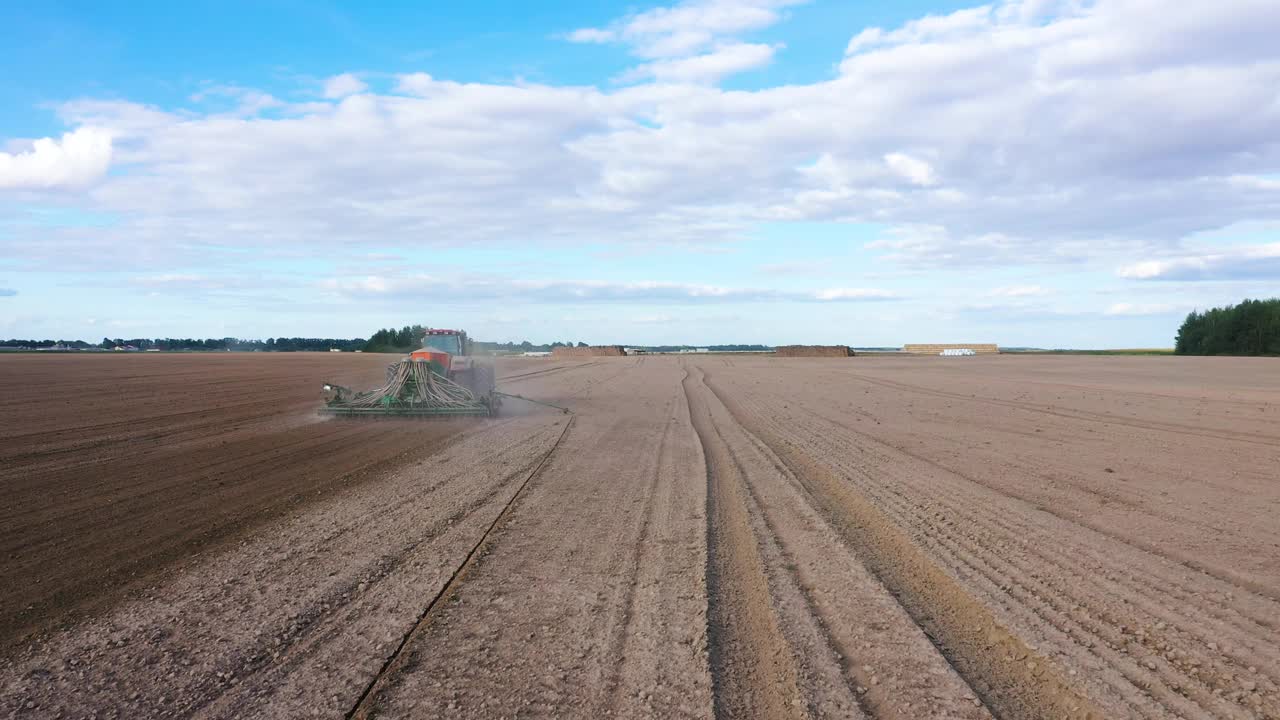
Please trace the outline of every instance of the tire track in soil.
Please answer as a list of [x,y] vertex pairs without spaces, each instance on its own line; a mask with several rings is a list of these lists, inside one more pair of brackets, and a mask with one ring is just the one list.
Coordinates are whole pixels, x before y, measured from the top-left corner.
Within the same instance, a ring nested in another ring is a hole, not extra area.
[[[697,383],[715,445],[727,456],[741,491],[741,502],[762,561],[763,579],[770,592],[771,602],[783,641],[787,643],[787,654],[796,670],[799,695],[793,702],[800,711],[797,716],[816,717],[898,718],[890,709],[884,691],[869,672],[857,670],[858,665],[851,661],[850,645],[832,631],[835,623],[819,606],[818,589],[802,578],[799,558],[788,545],[797,529],[802,533],[814,530],[809,518],[794,516],[786,498],[777,497],[777,488],[756,488],[761,470],[772,464],[753,453],[751,458],[742,457],[747,448],[736,448],[726,434],[740,440],[741,426],[721,427],[704,381],[705,376],[700,369]],[[779,532],[779,523],[788,520],[799,526]],[[779,520],[770,518],[775,513],[788,516]]]
[[1280,446],[1280,438],[1270,435],[1241,431],[1227,433],[1176,423],[1149,420],[1141,421],[1110,414],[1073,409],[1049,409],[1033,403],[969,395],[887,380],[850,372],[842,375],[900,392],[906,392],[946,399],[978,403],[1048,415],[1076,421],[1082,420],[1113,424],[1142,430],[1166,432],[1216,440],[1245,443],[1275,448]]
[[[248,535],[286,513],[345,488],[373,480],[389,469],[440,452],[457,440],[464,426],[441,425],[422,435],[417,447],[408,446],[405,437],[335,427],[336,432],[268,435],[194,453],[178,454],[159,478],[146,464],[103,469],[114,474],[99,479],[109,490],[30,507],[39,499],[24,503],[28,513],[9,522],[0,535],[5,557],[0,566],[15,582],[0,589],[0,607],[9,611],[0,622],[0,647],[7,653],[30,636],[110,608],[131,594],[139,584],[153,583],[193,553],[209,552]],[[334,438],[361,448],[359,453],[337,454]],[[47,493],[64,492],[63,485],[50,485]],[[218,469],[226,468],[225,484]]]
[[784,441],[753,421],[707,378],[706,385],[737,421],[769,448],[809,492],[823,513],[870,570],[889,591],[997,718],[1086,718],[1100,720],[1106,716],[1066,680],[1060,669],[1036,653],[997,621],[989,609],[967,591],[915,545],[908,534],[866,498],[797,447]]
[[[1241,695],[1242,678],[1256,678],[1263,686],[1266,673],[1254,676],[1258,669],[1275,665],[1276,655],[1265,619],[1243,608],[1200,605],[1203,595],[1217,596],[1232,587],[1212,589],[1215,580],[1204,578],[1209,587],[1182,575],[1165,577],[1158,566],[1144,568],[1142,559],[1129,556],[1114,557],[1046,534],[1043,529],[1019,520],[1020,514],[995,511],[971,491],[960,492],[944,483],[929,483],[927,508],[900,492],[881,492],[867,467],[891,467],[901,462],[880,449],[881,442],[852,428],[843,427],[826,417],[827,426],[790,418],[786,428],[797,436],[813,438],[813,449],[840,472],[899,526],[931,528],[916,539],[925,552],[944,559],[971,583],[984,588],[988,598],[1012,597],[1016,604],[1002,607],[1028,628],[1036,628],[1054,647],[1072,649],[1075,664],[1096,669],[1082,680],[1089,685],[1104,675],[1109,679],[1098,691],[1123,697],[1132,716],[1161,717],[1166,711],[1189,717],[1232,716],[1230,701],[1241,699],[1266,707],[1263,697]],[[1093,578],[1091,583],[1080,584],[1058,581],[1049,568],[1060,568],[1062,577]],[[839,458],[859,456],[862,462],[849,467]],[[953,531],[955,526],[980,529],[978,535]],[[873,443],[867,447],[851,440],[860,436]],[[954,521],[935,523],[935,513]],[[805,414],[821,419],[825,417],[803,407]]]
[[[455,468],[447,456],[433,458],[434,469],[403,468],[388,476],[377,493],[354,489],[280,522],[279,540],[275,531],[241,544],[242,548],[192,564],[194,570],[147,592],[145,600],[57,635],[0,670],[0,697],[29,697],[40,709],[34,716],[86,717],[112,707],[124,717],[263,717],[342,716],[416,618],[423,599],[436,592],[562,431],[550,423],[523,423],[529,432],[490,432],[506,422],[488,426],[447,452],[480,462]],[[129,641],[116,647],[118,636]]]
[[[386,716],[418,717],[451,711],[462,717],[520,717],[711,718],[713,709],[706,636],[704,462],[686,410],[678,364],[650,362],[638,370],[627,358],[593,368],[594,399],[573,403],[578,422],[535,484],[522,496],[512,517],[495,532],[465,582],[439,604],[432,620],[410,649],[418,661],[384,693],[378,710]],[[626,370],[616,381],[606,382],[619,368]],[[638,544],[640,567],[631,572]]]
[[[286,659],[272,663],[264,652],[239,662],[242,674],[258,673],[265,678],[283,679],[312,660],[312,655],[326,644],[334,641],[342,630],[338,623],[321,624],[320,620],[325,619],[324,606],[340,607],[344,599],[356,594],[360,583],[375,584],[401,571],[415,552],[436,542],[446,533],[461,525],[467,517],[487,506],[518,477],[531,472],[538,465],[536,461],[503,477],[486,492],[445,518],[419,538],[387,554],[375,564],[357,575],[360,579],[332,588],[329,593],[296,617],[296,631],[292,627],[287,636],[274,650]],[[222,697],[210,697],[183,709],[193,715],[221,701]],[[238,715],[254,710],[234,703],[217,709],[216,716]],[[342,614],[350,621],[358,621],[359,609],[347,607]],[[439,487],[441,483],[423,490],[428,495]]]
[[527,379],[537,378],[541,379],[548,375],[554,374],[565,371],[584,369],[599,364],[599,361],[584,364],[572,365],[563,365],[517,374],[498,377],[497,380],[500,383],[511,382],[522,382]]
[[665,507],[671,493],[670,485],[661,483],[665,463],[669,458],[668,444],[674,422],[670,416],[672,409],[669,402],[665,410],[668,420],[664,427],[654,461],[652,475],[645,494],[643,518],[627,563],[626,577],[630,578],[624,597],[622,615],[611,643],[611,656],[621,658],[608,680],[609,693],[614,708],[622,707],[623,679],[629,676],[627,658],[631,655],[626,651],[634,636],[631,630],[637,599],[638,578],[642,567],[659,565],[652,557],[661,549],[650,544],[650,528],[657,523],[655,516],[660,506]]
[[[799,410],[854,437],[862,437],[872,445],[906,457],[979,486],[997,495],[1015,500],[1064,522],[1098,534],[1141,552],[1151,554],[1220,582],[1239,592],[1252,593],[1272,601],[1280,601],[1280,597],[1273,588],[1247,578],[1243,578],[1231,571],[1215,567],[1185,554],[1139,537],[1128,536],[1111,527],[1059,509],[1030,495],[991,482],[939,460],[935,460],[900,443],[893,443],[812,409],[801,407]],[[1272,608],[1266,608],[1263,612],[1243,613],[1250,621],[1267,630],[1275,630],[1280,621],[1266,615]],[[1176,588],[1167,588],[1165,592],[1176,592]],[[1027,470],[1030,475],[1035,471]]]
[[722,440],[718,439],[707,408],[699,394],[690,388],[690,377],[686,375],[682,383],[693,426],[704,453],[707,481],[707,560],[708,632],[714,708],[717,718],[804,718],[799,683],[789,647],[778,626],[760,552],[751,528],[742,491],[743,482]]
[[[832,445],[821,450],[826,458],[837,456],[860,457],[877,462],[901,464],[904,458],[961,479],[998,497],[1016,501],[1031,510],[1045,513],[1073,527],[1092,532],[1122,544],[1138,553],[1153,555],[1202,575],[1214,584],[1226,585],[1215,589],[1240,598],[1256,596],[1257,603],[1232,608],[1240,617],[1235,622],[1243,622],[1251,633],[1276,630],[1274,589],[1163,546],[1064,511],[1041,499],[989,481],[975,474],[923,454],[902,443],[889,441],[876,433],[844,421],[840,416],[796,404],[791,408],[816,420],[816,424],[794,419],[797,424],[791,428],[801,435],[807,434]],[[1125,561],[1104,555],[1102,562],[1112,568],[1118,583],[1125,584],[1138,597],[1150,595],[1179,597],[1189,608],[1195,605],[1194,592],[1183,587],[1188,578],[1169,578],[1142,565],[1125,565]],[[1016,537],[1023,537],[1028,529],[1017,523],[1009,527],[1012,518],[987,512],[988,520]],[[970,513],[985,514],[973,506],[969,492],[954,493],[953,512],[966,507]],[[1045,556],[1045,561],[1056,564],[1061,561],[1048,558],[1054,543],[1035,548],[1038,554]],[[1045,479],[1030,467],[1018,470]],[[1216,618],[1219,614],[1211,608],[1203,610]],[[840,440],[831,444],[833,437]]]
[[[1208,576],[1246,592],[1254,593],[1274,601],[1280,601],[1280,596],[1274,588],[1241,575],[1234,571],[1214,566],[1164,545],[1139,537],[1125,534],[1115,528],[1079,515],[1063,511],[1026,493],[1021,493],[966,472],[944,461],[931,458],[901,443],[893,443],[814,410],[799,405],[800,410],[852,434],[867,438],[872,442],[948,473],[955,475],[998,494],[1022,501],[1065,522],[1075,524],[1140,551],[1149,553]],[[1256,617],[1255,621],[1271,630],[1278,624],[1274,621]],[[1163,427],[1154,426],[1146,429],[1159,432],[1167,431]],[[1078,420],[1087,421],[1091,418],[1083,414]],[[1096,422],[1109,423],[1100,416]],[[891,384],[878,383],[885,387],[893,389]],[[966,396],[957,399],[975,400]],[[1137,428],[1144,427],[1136,424],[1131,426]],[[1048,413],[1068,418],[1057,413]]]
[[467,571],[482,552],[493,533],[510,515],[515,504],[530,484],[539,474],[566,437],[576,418],[571,414],[558,438],[512,495],[510,499],[490,524],[438,592],[425,607],[412,627],[402,638],[391,655],[387,658],[382,668],[369,683],[354,705],[345,715],[346,720],[368,720],[375,715],[380,696],[395,680],[398,675],[410,667],[413,659],[412,654],[405,651],[430,622],[433,610],[463,582]]
[[748,516],[761,553],[782,633],[792,649],[808,714],[814,717],[868,717],[887,720],[939,717],[990,720],[991,714],[913,620],[827,521],[801,483],[766,445],[735,420],[705,385],[703,373],[696,385],[710,412],[717,439],[723,442],[743,482]]
[[[642,460],[646,479],[638,497],[642,507],[635,528],[627,533],[625,542],[620,542],[615,560],[606,572],[609,577],[619,578],[624,589],[616,603],[616,613],[597,601],[590,636],[608,637],[606,657],[613,659],[612,666],[600,673],[605,699],[591,711],[597,715],[606,714],[616,717],[651,717],[674,709],[653,704],[647,694],[672,684],[665,667],[654,668],[652,658],[655,652],[669,653],[671,649],[654,633],[655,605],[659,617],[675,617],[679,612],[667,573],[680,570],[674,554],[673,528],[682,520],[693,488],[681,482],[683,468],[695,467],[687,462],[692,452],[692,431],[687,424],[688,410],[679,387],[673,385],[674,394],[664,401],[656,451]],[[680,430],[687,432],[690,445],[681,445]],[[640,356],[632,367],[641,368],[645,356]],[[665,628],[668,620],[657,620]],[[705,568],[705,557],[698,565]]]

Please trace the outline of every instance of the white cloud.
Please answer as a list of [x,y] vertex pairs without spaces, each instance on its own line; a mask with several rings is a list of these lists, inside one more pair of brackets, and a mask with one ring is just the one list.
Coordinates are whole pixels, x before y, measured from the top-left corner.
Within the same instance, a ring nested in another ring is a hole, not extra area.
[[900,297],[895,293],[879,289],[857,288],[831,288],[817,291],[814,296],[817,300],[824,301],[876,300],[891,300]]
[[1140,280],[1171,280],[1192,281],[1217,280],[1280,279],[1280,242],[1260,245],[1232,247],[1213,252],[1185,255],[1168,259],[1148,260],[1122,267],[1118,273],[1121,277]]
[[760,272],[771,275],[797,276],[812,275],[822,275],[831,274],[837,266],[832,258],[820,258],[811,260],[792,260],[761,265],[757,268]]
[[884,155],[884,160],[886,164],[893,172],[912,183],[919,186],[931,186],[937,184],[937,177],[931,165],[927,162],[902,153],[895,152]]
[[597,44],[611,42],[616,39],[616,35],[613,31],[591,28],[582,28],[571,32],[566,35],[566,39],[572,42],[581,43],[592,43]]
[[207,281],[206,276],[188,273],[164,273],[137,277],[132,280],[135,284],[152,287],[171,285],[189,285]]
[[997,287],[985,293],[986,297],[1015,298],[1042,297],[1051,294],[1051,291],[1039,285],[1019,285],[1013,286]]
[[956,237],[945,226],[904,224],[893,227],[883,238],[866,243],[866,249],[887,251],[882,257],[889,261],[929,268],[975,266],[993,266],[1017,264],[1021,262],[1062,262],[1079,259],[1066,254],[1051,246],[1029,247],[1017,238],[1000,233]]
[[13,153],[0,152],[0,189],[43,189],[84,187],[100,179],[110,166],[112,155],[112,138],[110,133],[98,128],[82,127],[62,136],[60,140],[44,138],[33,141],[29,150]]
[[878,289],[841,288],[806,291],[779,290],[770,288],[732,287],[651,281],[623,282],[561,280],[527,280],[503,276],[406,274],[402,275],[374,275],[350,278],[330,278],[319,283],[322,290],[353,298],[398,300],[418,298],[447,297],[453,302],[490,302],[499,301],[574,305],[602,303],[645,303],[683,305],[735,302],[867,302],[897,300],[898,294]]
[[1177,305],[1162,303],[1131,303],[1124,302],[1112,304],[1104,311],[1104,315],[1115,316],[1142,316],[1167,314],[1179,311]]
[[639,56],[652,58],[682,56],[694,53],[712,44],[716,39],[762,29],[778,23],[782,18],[781,9],[803,3],[807,0],[692,0],[677,5],[660,7],[631,15],[616,22],[608,29],[581,29],[570,34],[570,38],[580,42],[597,42],[620,40],[631,44]]
[[325,98],[336,99],[363,92],[368,89],[368,85],[351,72],[329,77],[324,83],[323,94]]
[[622,43],[629,46],[632,54],[648,61],[630,69],[618,77],[623,83],[652,77],[660,82],[695,83],[715,82],[728,75],[760,67],[771,61],[778,46],[740,41],[742,35],[774,25],[783,19],[782,10],[789,6],[801,4],[807,0],[691,0],[677,5],[660,7],[629,15],[604,28],[581,28],[566,34],[569,41],[581,43]]
[[715,83],[725,76],[767,65],[773,59],[775,47],[763,44],[733,43],[718,47],[708,53],[675,59],[665,59],[643,64],[631,69],[620,78],[624,82],[650,77],[660,81],[682,83]]
[[1280,191],[1280,177],[1268,177],[1249,175],[1237,175],[1229,177],[1229,181],[1236,185],[1249,190],[1259,190]]
[[221,279],[199,274],[185,273],[161,273],[131,278],[130,283],[141,287],[164,290],[214,290],[223,289],[231,285],[238,285],[242,283],[233,280]]
[[662,314],[655,314],[653,315],[644,315],[631,318],[632,323],[644,325],[654,325],[669,324],[678,322],[678,319],[670,315]]
[[[1165,263],[1125,277],[1154,277],[1194,271],[1198,261],[1175,252],[1188,235],[1246,219],[1280,219],[1280,196],[1270,184],[1280,170],[1280,54],[1272,40],[1280,31],[1273,3],[1248,0],[1154,4],[1140,0],[1101,0],[1096,3],[1009,2],[862,33],[855,27],[837,75],[823,81],[734,91],[686,81],[752,65],[742,58],[713,72],[693,72],[718,48],[758,47],[747,35],[781,21],[790,2],[705,1],[642,12],[575,38],[624,42],[642,65],[668,63],[666,74],[626,87],[451,82],[420,73],[399,77],[394,93],[363,92],[327,102],[287,104],[244,118],[120,101],[75,101],[61,108],[68,125],[115,136],[113,161],[120,167],[91,191],[91,209],[121,218],[110,229],[14,231],[7,248],[17,255],[112,265],[139,262],[194,268],[211,246],[296,251],[417,248],[512,242],[564,245],[600,243],[706,246],[732,242],[758,222],[842,221],[885,225],[878,261],[930,268],[1075,263],[1128,267],[1137,256]],[[12,166],[19,155],[0,155],[0,184],[16,187]],[[1243,257],[1235,273],[1266,259]],[[24,159],[21,188],[34,180]],[[1226,263],[1204,260],[1221,275]]]
[[230,99],[236,103],[227,114],[240,117],[251,117],[260,113],[264,110],[281,107],[285,103],[272,95],[252,88],[248,88],[235,85],[214,85],[206,87],[192,95],[190,99],[194,102],[208,105],[222,99]]

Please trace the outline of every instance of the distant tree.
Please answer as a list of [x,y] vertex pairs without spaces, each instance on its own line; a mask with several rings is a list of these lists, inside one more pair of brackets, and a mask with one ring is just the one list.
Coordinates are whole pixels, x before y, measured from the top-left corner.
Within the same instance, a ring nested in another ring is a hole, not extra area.
[[398,329],[390,328],[379,330],[372,335],[362,349],[366,352],[395,352],[400,353],[409,352],[420,347],[425,328],[419,324]]
[[1179,328],[1175,343],[1175,353],[1186,355],[1280,355],[1280,299],[1260,300],[1247,299],[1238,304],[1190,313]]

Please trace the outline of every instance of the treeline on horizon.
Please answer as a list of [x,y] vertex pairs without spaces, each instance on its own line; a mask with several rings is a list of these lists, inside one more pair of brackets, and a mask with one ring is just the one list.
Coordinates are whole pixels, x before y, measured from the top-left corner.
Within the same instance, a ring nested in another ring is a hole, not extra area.
[[[392,328],[377,330],[370,339],[308,338],[269,338],[265,340],[232,338],[104,338],[97,344],[81,340],[21,339],[0,340],[0,348],[21,349],[36,349],[58,347],[80,350],[112,350],[116,347],[131,347],[141,351],[150,350],[172,351],[295,352],[340,350],[346,352],[359,351],[373,353],[407,353],[420,347],[424,327],[414,325],[398,329]],[[526,340],[518,342],[472,341],[473,352],[479,355],[532,352],[549,352],[558,347],[569,346],[586,347],[588,343],[568,341],[538,344]],[[670,352],[697,347],[717,351],[770,351],[773,347],[759,344],[730,344],[726,345],[684,345],[632,346],[652,352]]]
[[[387,328],[376,331],[361,349],[365,352],[378,353],[406,353],[421,348],[426,326],[413,325],[400,328]],[[501,343],[471,340],[472,348],[476,354],[494,354],[506,352],[528,352],[549,351],[556,347],[575,344],[571,342],[556,342],[549,344],[535,344],[528,341]],[[585,347],[586,343],[579,342],[575,345]]]
[[1245,300],[1238,304],[1190,313],[1178,330],[1174,353],[1185,355],[1280,355],[1280,298],[1265,300]]
[[362,350],[368,342],[364,339],[304,338],[269,338],[265,340],[243,339],[228,337],[203,339],[153,338],[104,338],[100,343],[94,344],[79,340],[28,340],[20,339],[0,340],[0,347],[37,349],[58,346],[81,350],[98,349],[111,350],[117,347],[131,347],[141,350],[184,351],[284,352],[341,350],[346,351]]
[[[363,348],[364,352],[406,353],[419,348],[426,328],[420,325],[411,325],[399,329],[391,328],[381,329],[374,333]],[[549,352],[558,347],[588,347],[586,342],[562,341],[540,344],[524,340],[520,342],[496,342],[472,340],[473,352],[480,355],[532,352]],[[728,345],[687,345],[631,346],[653,352],[670,352],[697,347],[717,351],[770,351],[773,347],[764,345],[732,344]]]

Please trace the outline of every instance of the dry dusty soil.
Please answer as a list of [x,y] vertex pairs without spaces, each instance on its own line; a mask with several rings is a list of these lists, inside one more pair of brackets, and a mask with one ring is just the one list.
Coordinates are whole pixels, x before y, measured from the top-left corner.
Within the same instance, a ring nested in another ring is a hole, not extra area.
[[508,360],[499,367],[502,389],[566,407],[569,413],[512,399],[503,418],[465,423],[320,420],[314,413],[322,380],[375,386],[387,356],[283,355],[2,356],[0,372],[0,717],[149,717],[1280,718],[1280,362],[1265,359],[1029,356],[791,359],[739,356]]

